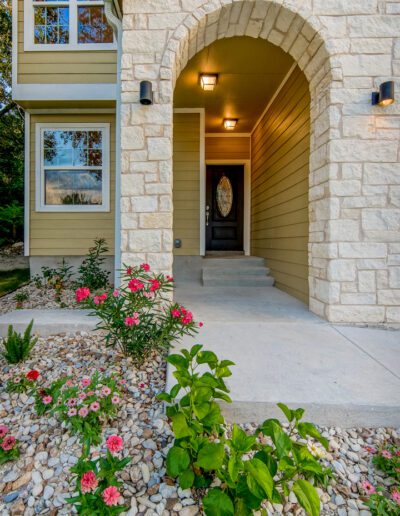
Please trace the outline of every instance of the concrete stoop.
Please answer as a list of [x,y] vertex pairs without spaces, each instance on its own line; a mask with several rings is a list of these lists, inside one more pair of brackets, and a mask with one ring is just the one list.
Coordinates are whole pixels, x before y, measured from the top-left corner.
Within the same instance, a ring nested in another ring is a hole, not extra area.
[[274,285],[274,279],[269,275],[270,271],[265,265],[265,259],[256,257],[233,256],[224,258],[216,257],[207,257],[203,260],[202,277],[202,282],[203,286],[234,287],[265,287]]

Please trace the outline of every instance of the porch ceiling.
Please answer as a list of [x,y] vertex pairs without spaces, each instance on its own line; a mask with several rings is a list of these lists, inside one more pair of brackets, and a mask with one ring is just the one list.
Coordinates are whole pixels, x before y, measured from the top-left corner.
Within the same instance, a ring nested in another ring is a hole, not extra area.
[[[236,37],[218,40],[194,56],[182,72],[177,82],[174,95],[174,108],[193,108],[204,107],[206,111],[206,132],[227,132],[222,125],[223,118],[239,118],[239,122],[234,132],[242,133],[251,131],[265,107],[294,62],[290,56],[278,47],[262,39],[256,39],[248,37]],[[213,92],[204,92],[198,83],[199,73],[219,73],[219,79],[218,83]]]

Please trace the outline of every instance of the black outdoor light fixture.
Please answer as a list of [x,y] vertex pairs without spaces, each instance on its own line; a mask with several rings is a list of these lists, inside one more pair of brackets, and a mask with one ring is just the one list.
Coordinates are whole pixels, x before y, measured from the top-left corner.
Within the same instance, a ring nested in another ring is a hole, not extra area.
[[152,83],[149,81],[141,81],[140,84],[140,103],[143,105],[149,105],[153,104],[153,98]]
[[387,81],[380,84],[379,88],[379,92],[372,92],[372,105],[387,106],[393,103],[395,99],[394,94],[394,81]]

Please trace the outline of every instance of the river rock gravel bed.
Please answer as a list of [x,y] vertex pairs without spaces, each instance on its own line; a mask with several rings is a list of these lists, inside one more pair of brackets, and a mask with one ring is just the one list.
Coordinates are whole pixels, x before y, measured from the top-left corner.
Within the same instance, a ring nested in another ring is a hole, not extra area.
[[26,293],[28,295],[28,299],[23,302],[23,309],[56,309],[61,308],[78,309],[80,308],[75,301],[75,291],[71,289],[66,289],[62,292],[60,301],[56,301],[55,296],[55,289],[48,287],[37,288],[33,282],[32,282],[0,298],[0,314],[4,314],[16,310],[16,302],[15,297],[17,293],[22,292]]
[[[183,491],[166,477],[165,458],[173,439],[170,427],[163,413],[163,405],[154,398],[164,388],[166,375],[165,360],[156,356],[147,362],[139,372],[130,360],[105,347],[99,337],[82,332],[77,334],[59,335],[39,340],[30,357],[22,366],[10,366],[0,357],[0,419],[20,441],[21,457],[17,460],[0,466],[0,515],[5,516],[47,514],[52,516],[74,514],[74,509],[64,501],[73,491],[69,484],[69,470],[80,454],[80,447],[76,437],[69,434],[57,419],[47,416],[37,417],[34,411],[33,399],[24,394],[9,394],[5,392],[5,383],[11,374],[22,374],[32,368],[39,370],[47,383],[65,375],[72,375],[78,379],[102,370],[114,372],[126,380],[126,390],[119,416],[104,430],[104,437],[117,432],[125,442],[124,455],[132,456],[132,461],[120,476],[124,483],[123,501],[129,508],[127,515],[194,516],[201,513],[200,505],[190,490]],[[330,440],[330,453],[326,456],[336,474],[336,479],[331,481],[326,491],[319,490],[323,515],[354,516],[358,514],[365,516],[370,513],[363,506],[361,481],[367,479],[374,484],[389,482],[374,471],[366,447],[378,445],[387,439],[398,443],[399,431],[384,428],[344,430],[339,428],[321,428],[322,433]],[[292,494],[285,505],[266,505],[268,514],[304,514]],[[256,425],[248,424],[245,429],[254,430]]]

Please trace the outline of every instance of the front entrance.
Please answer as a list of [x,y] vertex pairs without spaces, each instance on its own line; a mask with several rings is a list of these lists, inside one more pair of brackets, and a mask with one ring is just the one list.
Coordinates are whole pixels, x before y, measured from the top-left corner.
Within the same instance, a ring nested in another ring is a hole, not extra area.
[[244,169],[243,165],[208,165],[206,171],[206,251],[243,251],[243,228],[244,206]]

